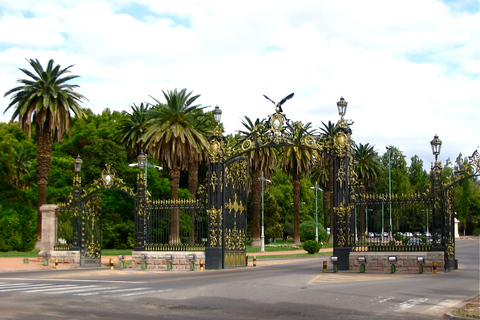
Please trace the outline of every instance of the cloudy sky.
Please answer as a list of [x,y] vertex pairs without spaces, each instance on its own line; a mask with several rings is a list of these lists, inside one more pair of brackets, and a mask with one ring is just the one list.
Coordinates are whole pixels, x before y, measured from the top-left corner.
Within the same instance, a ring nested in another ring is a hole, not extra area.
[[273,104],[264,98],[263,93],[276,101],[293,92],[295,96],[282,107],[287,118],[321,127],[323,122],[338,121],[336,103],[342,95],[348,103],[346,118],[353,120],[353,138],[356,142],[373,144],[382,156],[387,145],[396,146],[409,158],[419,154],[428,168],[433,158],[429,143],[436,133],[443,142],[440,160],[455,159],[459,153],[470,155],[480,145],[479,66],[479,0],[350,0],[243,1],[73,0],[15,0],[0,0],[0,122],[9,122],[12,112],[3,113],[10,100],[2,94],[17,85],[16,79],[25,77],[17,68],[30,68],[25,59],[39,59],[44,66],[52,58],[63,67],[73,64],[72,73],[81,76],[74,82],[81,87],[77,90],[90,100],[83,105],[98,114],[105,109],[131,111],[130,105],[153,101],[152,96],[163,102],[162,90],[186,89],[202,96],[198,101],[205,106],[218,106],[223,110],[222,120],[228,134],[242,129],[241,121],[246,115],[252,119],[265,118],[274,112]]

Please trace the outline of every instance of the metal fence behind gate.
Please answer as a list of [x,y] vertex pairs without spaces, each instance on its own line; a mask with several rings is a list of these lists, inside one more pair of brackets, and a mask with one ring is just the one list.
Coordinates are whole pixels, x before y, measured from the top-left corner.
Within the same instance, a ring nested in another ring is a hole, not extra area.
[[434,222],[438,221],[438,217],[434,217],[433,204],[429,199],[420,197],[387,199],[387,197],[376,196],[354,204],[353,212],[355,219],[355,246],[351,249],[354,251],[430,251],[434,246],[442,244],[442,232]]
[[[206,211],[206,206],[204,201],[196,200],[153,200],[150,213],[146,220],[146,237],[145,250],[150,251],[204,251],[208,237],[208,219]],[[172,213],[178,209],[180,229],[180,244],[169,244],[169,240],[171,233],[171,219]]]

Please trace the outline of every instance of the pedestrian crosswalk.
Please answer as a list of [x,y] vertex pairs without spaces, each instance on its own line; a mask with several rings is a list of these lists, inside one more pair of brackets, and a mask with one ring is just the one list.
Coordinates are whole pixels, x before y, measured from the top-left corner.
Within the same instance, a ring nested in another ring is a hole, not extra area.
[[53,282],[36,283],[30,282],[0,282],[0,293],[19,292],[29,294],[60,295],[86,296],[119,297],[128,297],[159,293],[171,291],[173,289],[155,289],[147,286],[129,287],[124,285],[125,283],[120,282],[116,286],[112,280],[112,285],[96,284],[61,284]]
[[[387,280],[392,279],[393,276],[391,274],[373,273],[320,273],[308,282],[308,284],[323,283],[336,283],[347,282],[370,281]],[[418,277],[423,275],[417,274],[395,274],[395,279],[406,277]]]

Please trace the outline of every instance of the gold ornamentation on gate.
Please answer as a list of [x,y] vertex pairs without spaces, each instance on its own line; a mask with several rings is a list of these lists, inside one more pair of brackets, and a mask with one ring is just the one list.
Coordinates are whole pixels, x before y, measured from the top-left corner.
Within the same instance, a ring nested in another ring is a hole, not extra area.
[[236,220],[237,214],[238,212],[241,216],[243,211],[244,212],[246,209],[246,208],[242,203],[242,201],[238,202],[237,200],[238,200],[237,194],[234,194],[234,201],[232,202],[231,198],[226,205],[226,208],[234,213],[234,217]]

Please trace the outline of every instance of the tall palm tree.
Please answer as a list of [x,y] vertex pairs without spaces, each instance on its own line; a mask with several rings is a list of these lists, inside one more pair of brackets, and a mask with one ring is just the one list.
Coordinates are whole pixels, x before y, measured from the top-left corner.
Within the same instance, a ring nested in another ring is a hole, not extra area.
[[[294,245],[301,245],[299,227],[300,223],[299,219],[300,205],[300,190],[301,176],[311,171],[314,161],[318,157],[318,153],[316,150],[300,147],[292,146],[294,147],[287,147],[283,150],[281,158],[282,164],[286,171],[293,175],[293,195],[294,217]],[[292,142],[298,145],[302,145],[301,140],[307,135],[313,135],[314,131],[311,128],[310,122],[304,125],[300,122],[295,122],[290,126]]]
[[132,113],[127,113],[128,118],[123,120],[120,125],[120,130],[118,134],[118,138],[120,143],[124,144],[132,149],[138,155],[145,150],[143,148],[143,142],[142,138],[145,133],[147,128],[148,116],[149,104],[140,103],[140,106],[135,105],[131,106]]
[[[22,84],[6,92],[4,96],[12,95],[10,104],[6,107],[5,112],[11,108],[15,108],[11,118],[13,122],[18,116],[19,126],[30,138],[32,131],[32,126],[35,124],[37,148],[37,163],[38,209],[42,205],[47,203],[47,189],[51,163],[52,141],[61,141],[65,133],[70,133],[72,122],[71,111],[78,119],[86,117],[85,110],[79,105],[83,100],[87,100],[84,96],[74,90],[79,86],[66,83],[80,76],[69,75],[72,65],[63,69],[58,65],[54,66],[54,59],[49,61],[45,70],[38,60],[29,59],[29,63],[34,70],[34,73],[22,68],[18,69],[32,79],[20,79],[16,82]],[[37,238],[40,240],[42,219],[39,211],[37,227]]]
[[[261,182],[260,178],[263,171],[265,179],[271,177],[272,168],[271,168],[276,159],[276,155],[273,149],[267,148],[263,149],[259,149],[253,150],[247,153],[249,160],[249,164],[252,171],[251,189],[253,208],[253,240],[251,244],[252,247],[260,247],[260,224],[261,190]],[[261,134],[264,132],[255,132],[259,125],[264,125],[266,120],[257,118],[253,123],[249,117],[245,116],[245,120],[242,121],[243,126],[248,130],[239,132],[241,136],[240,141],[244,140],[254,134]]]
[[[354,156],[354,169],[359,179],[362,183],[362,189],[360,190],[361,194],[365,194],[368,188],[375,182],[379,179],[382,169],[383,168],[378,155],[374,150],[374,146],[368,144],[363,144],[353,144]],[[360,235],[363,237],[365,234],[365,212],[364,208],[359,209],[361,213],[360,224]]]
[[[146,147],[152,155],[158,159],[163,167],[167,168],[169,172],[171,191],[171,200],[177,200],[180,180],[180,174],[181,170],[186,168],[191,161],[192,155],[202,152],[208,145],[205,137],[208,133],[202,128],[196,127],[194,118],[200,106],[193,104],[201,95],[192,95],[192,92],[187,93],[186,88],[180,91],[174,90],[162,91],[167,102],[163,106],[159,101],[152,97],[159,105],[158,109],[155,107],[148,112],[150,118],[148,128],[144,138],[146,142]],[[182,243],[179,236],[179,215],[178,210],[172,210],[171,223],[171,232],[169,243],[174,244]]]

